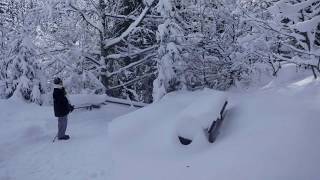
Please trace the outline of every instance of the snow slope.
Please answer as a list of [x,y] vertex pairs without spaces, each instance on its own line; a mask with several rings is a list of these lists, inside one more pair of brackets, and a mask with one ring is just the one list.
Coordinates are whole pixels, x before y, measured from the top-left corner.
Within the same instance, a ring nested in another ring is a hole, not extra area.
[[[41,107],[22,103],[18,101],[0,101],[0,180],[100,180],[104,179],[115,180],[212,180],[299,180],[303,179],[314,180],[320,179],[320,143],[319,139],[320,131],[319,109],[320,105],[320,82],[308,77],[304,79],[296,79],[290,83],[280,87],[272,83],[262,90],[255,92],[240,93],[234,92],[224,93],[206,89],[201,91],[193,92],[177,92],[169,94],[160,101],[139,110],[125,106],[108,104],[101,109],[92,111],[79,111],[72,113],[68,131],[71,136],[71,140],[66,142],[60,141],[52,144],[52,139],[56,132],[56,121],[52,113],[52,107]],[[202,130],[216,118],[217,109],[226,97],[230,103],[227,108],[227,115],[216,143],[209,144]],[[100,97],[78,96],[71,96],[72,102],[76,104],[87,103],[93,101],[100,101]],[[186,146],[180,144],[177,136],[181,134],[187,135],[194,140],[190,145]]]

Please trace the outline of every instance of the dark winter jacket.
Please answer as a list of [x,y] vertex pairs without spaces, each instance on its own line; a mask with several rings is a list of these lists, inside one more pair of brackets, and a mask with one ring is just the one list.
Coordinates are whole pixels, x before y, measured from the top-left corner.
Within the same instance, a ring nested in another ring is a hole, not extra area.
[[72,106],[70,105],[68,100],[66,96],[66,92],[64,88],[54,88],[53,95],[54,108],[54,112],[56,117],[63,117],[67,115],[68,115],[72,108]]

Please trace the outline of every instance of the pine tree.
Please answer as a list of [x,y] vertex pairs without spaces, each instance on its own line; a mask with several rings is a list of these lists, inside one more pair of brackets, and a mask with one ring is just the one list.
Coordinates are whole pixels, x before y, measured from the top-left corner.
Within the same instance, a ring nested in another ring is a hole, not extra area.
[[29,102],[34,102],[38,104],[42,104],[42,99],[41,95],[45,93],[45,79],[41,79],[43,76],[40,65],[36,62],[35,55],[36,51],[32,45],[31,39],[23,34],[22,34],[15,39],[10,43],[10,47],[12,51],[9,56],[6,57],[6,68],[7,73],[5,79],[7,88],[6,89],[6,94],[7,98],[14,96],[25,100]]
[[158,12],[166,19],[164,23],[158,26],[157,40],[160,45],[158,52],[158,59],[157,63],[158,75],[156,79],[153,84],[153,95],[154,101],[156,101],[169,92],[183,89],[186,87],[185,83],[184,68],[185,68],[181,51],[182,51],[181,44],[183,44],[184,38],[183,39],[184,34],[183,30],[177,22],[174,16],[175,15],[176,5],[173,1],[160,0],[158,5]]
[[11,2],[10,13],[15,15],[8,24],[8,28],[6,47],[6,53],[4,54],[3,61],[1,65],[1,69],[2,85],[4,85],[3,94],[6,98],[14,97],[23,99],[28,102],[34,102],[41,105],[43,101],[42,96],[45,92],[45,88],[46,80],[42,72],[41,67],[36,57],[38,53],[37,48],[33,42],[36,26],[34,16],[30,16],[26,13],[28,8],[33,8],[28,2]]

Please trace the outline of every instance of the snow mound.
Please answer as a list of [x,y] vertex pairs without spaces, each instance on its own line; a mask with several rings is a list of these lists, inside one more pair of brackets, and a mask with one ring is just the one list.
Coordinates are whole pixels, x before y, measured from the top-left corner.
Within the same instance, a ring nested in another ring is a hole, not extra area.
[[206,137],[204,135],[204,130],[208,129],[212,122],[216,120],[220,113],[221,108],[226,100],[226,93],[205,89],[207,90],[196,92],[188,92],[174,93],[167,95],[164,99],[145,108],[136,111],[125,116],[123,116],[115,120],[110,124],[109,131],[109,136],[112,142],[117,145],[126,145],[131,144],[135,147],[138,143],[134,140],[143,139],[141,143],[147,143],[156,149],[144,149],[148,151],[157,151],[159,145],[165,145],[170,149],[176,149],[171,147],[181,146],[177,136],[182,136],[191,139],[199,139],[195,140],[204,146],[208,142]]
[[[273,89],[247,94],[229,93],[225,94],[211,90],[206,90],[194,92],[178,92],[170,94],[160,101],[147,107],[116,119],[109,126],[109,139],[112,155],[115,160],[114,174],[111,178],[116,180],[129,179],[150,179],[154,180],[171,179],[179,179],[190,180],[199,179],[208,180],[215,179],[224,180],[235,179],[240,180],[257,179],[261,180],[306,179],[320,179],[319,169],[320,165],[320,142],[318,138],[320,130],[319,111],[320,101],[315,101],[314,97],[319,93],[309,90],[318,87],[314,85],[306,87],[298,91],[288,87],[286,92]],[[197,132],[202,130],[210,121],[215,119],[217,114],[221,108],[220,103],[224,101],[227,96],[230,103],[224,122],[221,127],[221,132],[214,144],[208,143],[203,133]],[[194,141],[188,146],[181,145],[177,137],[179,133],[193,137]],[[304,84],[300,81],[299,85]]]
[[301,81],[306,78],[308,78],[313,75],[312,74],[309,70],[302,69],[297,67],[298,66],[291,64],[287,64],[289,65],[284,65],[280,70],[275,78],[270,81],[263,89],[269,89],[273,88],[286,87],[290,85],[299,81]]
[[227,99],[226,94],[222,92],[216,92],[205,96],[200,97],[202,98],[197,99],[184,109],[180,112],[178,114],[176,118],[177,124],[176,128],[177,130],[177,135],[186,138],[193,140],[197,136],[201,133],[202,134],[204,130],[208,129],[213,121],[214,121],[220,116],[220,112],[223,105]]

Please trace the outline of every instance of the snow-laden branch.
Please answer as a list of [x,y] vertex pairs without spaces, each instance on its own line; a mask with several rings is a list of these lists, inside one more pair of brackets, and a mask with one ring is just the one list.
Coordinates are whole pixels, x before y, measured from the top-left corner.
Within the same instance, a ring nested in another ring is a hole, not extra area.
[[74,5],[73,2],[74,1],[69,1],[69,5],[70,7],[81,15],[83,19],[84,20],[91,26],[97,30],[101,33],[103,33],[103,29],[102,24],[96,24],[89,19],[91,18],[87,17],[87,15],[83,12],[84,11]]
[[48,51],[47,51],[44,53],[37,54],[36,56],[40,56],[47,55],[49,53],[53,54],[54,53],[59,53],[57,52],[61,53],[59,52],[64,52],[69,50],[69,48],[63,48],[61,49],[56,49]]
[[111,39],[109,39],[105,40],[105,46],[104,46],[106,49],[120,42],[132,32],[143,20],[148,12],[150,10],[151,6],[146,6],[142,12],[136,20],[129,26],[125,32],[124,32],[119,36],[115,38]]
[[[109,13],[105,13],[106,16],[110,18],[121,19],[123,20],[134,21],[138,19],[139,18],[133,15],[128,16],[122,15],[117,15]],[[164,19],[164,17],[160,16],[151,15],[147,15],[146,14],[145,19],[150,20],[154,20],[163,21]]]
[[77,72],[79,71],[77,67],[75,67],[68,63],[64,60],[58,57],[56,57],[50,54],[50,53],[43,49],[39,47],[38,47],[43,53],[47,55],[53,59],[55,59],[62,63],[66,66]]
[[296,52],[307,55],[311,55],[316,57],[320,57],[320,54],[316,53],[318,52],[313,53],[308,51],[304,51],[293,46],[289,44],[283,43],[282,45],[286,46],[287,47]]
[[92,4],[96,11],[94,11],[98,14],[99,14],[98,10],[99,11],[98,5],[92,0],[90,0],[91,4]]
[[159,47],[157,46],[159,45],[156,45],[154,46],[140,50],[133,53],[127,54],[122,53],[120,54],[112,54],[107,56],[106,58],[109,59],[118,59],[128,57],[132,57],[148,52],[153,50]]
[[126,83],[111,87],[106,90],[112,90],[126,86],[130,85],[136,82],[137,81],[147,78],[157,73],[158,72],[154,72],[152,73],[146,74],[142,76],[138,76],[137,78],[127,82]]
[[109,77],[120,73],[121,72],[125,70],[141,64],[153,57],[157,55],[156,54],[153,54],[149,55],[138,61],[132,63],[126,66],[119,69],[118,70],[111,73],[108,73],[108,75]]
[[309,60],[301,59],[300,57],[296,56],[295,56],[292,58],[288,58],[275,53],[271,54],[277,59],[278,59],[283,62],[289,63],[290,64],[294,64],[298,66],[311,67],[317,68],[318,69],[320,68],[319,65],[319,60]]
[[316,29],[319,24],[320,20],[320,16],[316,16],[312,18],[311,18],[308,20],[296,23],[296,24],[289,26],[300,31],[301,32],[309,32],[314,30],[312,29]]
[[101,64],[96,60],[92,57],[91,57],[88,55],[83,56],[88,60],[99,66],[101,66]]

